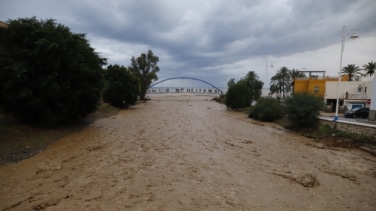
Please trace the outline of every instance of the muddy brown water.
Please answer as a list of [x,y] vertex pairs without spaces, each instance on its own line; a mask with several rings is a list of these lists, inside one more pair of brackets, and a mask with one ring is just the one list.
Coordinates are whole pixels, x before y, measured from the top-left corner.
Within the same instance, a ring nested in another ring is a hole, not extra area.
[[156,95],[148,102],[127,110],[122,110],[117,116],[98,120],[83,130],[65,137],[51,145],[46,150],[35,156],[19,163],[11,164],[0,168],[0,210],[376,210],[376,158],[366,153],[352,149],[334,148],[325,148],[320,144],[285,130],[273,124],[257,122],[247,118],[243,114],[229,111],[222,105],[215,102],[209,96],[179,95]]

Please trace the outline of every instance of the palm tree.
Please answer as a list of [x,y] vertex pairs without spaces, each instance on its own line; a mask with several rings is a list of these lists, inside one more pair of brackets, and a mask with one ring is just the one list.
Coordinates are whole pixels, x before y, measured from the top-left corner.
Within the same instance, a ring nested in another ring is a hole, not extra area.
[[282,77],[280,73],[278,72],[273,76],[272,76],[270,84],[270,88],[271,94],[278,93],[282,93]]
[[279,90],[279,93],[282,93],[284,99],[285,97],[285,93],[291,91],[291,78],[289,73],[289,69],[286,67],[282,67],[281,69],[277,71],[277,72],[271,79],[271,88],[272,86],[274,91]]
[[354,65],[356,64],[350,64],[347,66],[342,68],[341,73],[345,74],[343,75],[348,75],[349,77],[349,81],[352,81],[354,79],[356,81],[358,81],[360,77],[361,75],[362,77],[361,69],[357,66]]
[[246,74],[245,78],[249,80],[259,79],[257,78],[259,78],[258,74],[254,71],[250,71]]
[[249,71],[246,75],[242,80],[246,82],[247,86],[250,88],[251,92],[251,101],[258,100],[260,97],[262,93],[261,89],[262,91],[263,82],[259,80],[259,78],[258,74],[254,71]]
[[364,70],[367,71],[365,75],[367,75],[371,76],[375,74],[376,66],[376,62],[373,62],[373,59],[370,63],[369,61],[368,64],[363,65]]
[[271,84],[269,90],[270,91],[269,96],[270,96],[276,93],[280,93],[280,89],[277,84]]
[[291,80],[292,80],[291,83],[292,89],[294,92],[294,86],[295,78],[299,78],[306,77],[306,75],[302,72],[300,72],[300,71],[293,68],[293,69],[288,72],[289,75]]

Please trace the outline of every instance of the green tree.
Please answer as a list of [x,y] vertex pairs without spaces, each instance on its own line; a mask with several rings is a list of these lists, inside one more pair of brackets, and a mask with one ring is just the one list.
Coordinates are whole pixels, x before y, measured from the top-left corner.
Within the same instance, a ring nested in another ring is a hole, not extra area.
[[104,85],[104,79],[102,65],[106,64],[106,59],[100,57],[90,45],[84,34],[73,34],[68,27],[58,24],[52,19],[38,21],[34,16],[33,18],[10,20],[8,29],[0,28],[0,101],[7,110],[16,114],[23,119],[49,125],[73,120],[84,117],[88,114],[95,111],[100,102]]
[[365,76],[366,75],[373,76],[375,74],[376,66],[376,62],[373,62],[373,59],[370,63],[369,61],[368,64],[363,65],[363,67],[366,72]]
[[148,50],[147,54],[143,53],[138,57],[136,58],[132,57],[131,61],[131,65],[129,69],[135,76],[139,78],[141,91],[140,89],[140,99],[143,100],[145,99],[146,92],[153,81],[158,80],[157,73],[160,70],[157,64],[159,62],[159,58],[153,54],[152,50]]
[[291,91],[291,77],[289,73],[289,69],[286,67],[282,67],[281,69],[277,71],[277,72],[271,79],[271,88],[273,85],[273,91],[278,90],[278,93],[282,93],[282,97],[285,98],[286,98],[286,93]]
[[286,111],[292,127],[295,128],[301,128],[314,126],[318,122],[318,118],[319,112],[323,106],[323,100],[313,95],[306,93],[295,93],[286,99]]
[[352,80],[358,81],[361,75],[362,75],[361,70],[359,67],[354,64],[350,64],[347,66],[342,68],[341,73],[345,74],[343,75],[348,75],[349,79],[349,81],[354,81]]
[[237,109],[246,107],[250,105],[250,101],[251,91],[249,87],[243,80],[240,80],[234,85],[230,87],[229,88],[226,95],[226,106],[229,108],[233,109]]
[[260,97],[262,93],[263,82],[259,80],[259,77],[255,71],[249,71],[246,76],[242,79],[250,89],[250,103],[254,102],[252,101],[257,101]]
[[227,84],[228,88],[229,88],[236,84],[235,79],[233,78],[229,80]]
[[278,84],[271,84],[269,90],[269,96],[270,96],[276,93],[280,93],[280,86],[279,88]]
[[127,107],[130,105],[134,105],[137,101],[138,95],[139,97],[140,87],[138,78],[133,75],[126,67],[117,65],[110,65],[106,68],[105,73],[106,83],[107,85],[103,95],[104,101],[107,102],[116,107],[122,108]]

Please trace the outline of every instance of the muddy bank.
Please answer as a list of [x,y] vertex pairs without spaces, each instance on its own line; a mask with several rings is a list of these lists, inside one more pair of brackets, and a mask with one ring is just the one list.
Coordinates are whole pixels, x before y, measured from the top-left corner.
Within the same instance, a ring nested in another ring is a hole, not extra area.
[[85,129],[63,138],[38,155],[18,163],[0,167],[0,210],[196,210],[376,210],[376,157],[357,150],[338,148],[327,148],[272,124],[258,123],[239,113],[229,111],[222,105],[210,100],[212,97],[191,95],[181,96],[158,95],[152,97],[152,101],[128,110],[124,110],[114,117],[98,120]]
[[47,148],[47,146],[67,135],[78,131],[86,127],[93,122],[101,118],[107,118],[115,115],[118,113],[119,109],[113,107],[106,103],[102,103],[96,112],[91,114],[87,117],[76,122],[71,123],[68,125],[61,125],[57,127],[52,127],[32,125],[20,122],[13,115],[9,114],[6,116],[0,114],[0,166],[18,162],[31,157],[39,153]]

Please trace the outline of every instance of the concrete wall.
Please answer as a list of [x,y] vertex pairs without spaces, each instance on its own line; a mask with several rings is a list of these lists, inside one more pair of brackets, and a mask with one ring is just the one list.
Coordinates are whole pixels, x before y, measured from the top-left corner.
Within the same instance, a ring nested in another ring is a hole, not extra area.
[[337,123],[336,128],[338,130],[340,130],[346,132],[352,133],[365,135],[369,136],[376,137],[376,125],[363,124],[361,123],[343,122],[339,121],[336,123],[332,120],[322,119],[320,119],[320,124],[323,125],[328,125],[334,128]]

